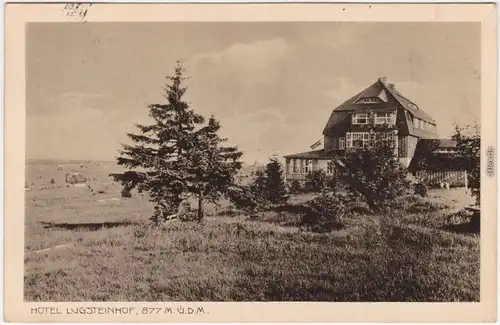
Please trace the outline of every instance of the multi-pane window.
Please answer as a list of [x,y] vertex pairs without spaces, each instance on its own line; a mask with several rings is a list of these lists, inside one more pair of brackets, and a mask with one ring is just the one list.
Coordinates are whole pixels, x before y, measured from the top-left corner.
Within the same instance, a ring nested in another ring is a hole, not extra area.
[[308,161],[303,161],[302,169],[302,173],[305,174],[311,173],[312,171],[312,160],[306,160]]
[[388,145],[392,147],[397,147],[397,137],[394,133],[390,132],[383,132],[385,133],[381,133],[377,136],[378,140],[385,142]]
[[363,148],[367,146],[370,140],[382,141],[393,147],[397,148],[397,136],[392,132],[374,133],[370,134],[369,132],[348,132],[346,135],[347,148],[352,149]]
[[380,113],[376,113],[375,122],[375,124],[394,124],[395,122],[395,113],[391,112],[384,112]]
[[298,173],[297,159],[293,159],[292,164],[292,173]]
[[367,132],[348,132],[346,135],[347,148],[349,149],[354,148],[361,148],[365,147],[368,143],[370,139],[370,134]]
[[355,124],[368,124],[368,114],[366,113],[356,113],[352,115],[352,123]]
[[345,148],[345,144],[346,140],[345,137],[340,137],[339,140],[339,148],[340,150],[344,150]]
[[332,175],[334,172],[334,165],[332,161],[328,161],[327,163],[327,167],[326,171],[328,175]]

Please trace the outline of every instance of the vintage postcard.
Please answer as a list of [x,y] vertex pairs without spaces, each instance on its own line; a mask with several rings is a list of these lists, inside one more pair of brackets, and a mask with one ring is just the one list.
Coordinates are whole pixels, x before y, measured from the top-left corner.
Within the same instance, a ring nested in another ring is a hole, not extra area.
[[6,5],[5,42],[5,319],[14,322],[492,322],[496,321],[497,191],[497,55],[496,12],[494,4],[108,4],[93,3],[11,4]]

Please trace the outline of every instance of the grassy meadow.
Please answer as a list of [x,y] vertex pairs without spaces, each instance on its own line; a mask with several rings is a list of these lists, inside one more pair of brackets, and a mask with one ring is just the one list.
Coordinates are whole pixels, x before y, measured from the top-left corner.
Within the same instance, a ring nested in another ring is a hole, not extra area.
[[[125,200],[120,197],[120,186],[113,183],[107,175],[120,169],[111,163],[93,163],[81,164],[39,164],[27,166],[27,177],[25,229],[25,300],[30,301],[479,301],[479,234],[468,226],[466,217],[458,211],[474,201],[463,189],[431,190],[427,199],[406,198],[391,215],[375,215],[354,210],[343,221],[343,228],[327,233],[310,232],[301,227],[299,212],[271,210],[252,216],[228,208],[227,202],[205,208],[208,214],[203,224],[173,221],[155,229],[146,225],[153,208],[145,196],[139,194]],[[67,187],[63,176],[69,172],[79,172],[88,178],[90,187]],[[311,198],[311,194],[291,196],[291,204],[302,202]]]

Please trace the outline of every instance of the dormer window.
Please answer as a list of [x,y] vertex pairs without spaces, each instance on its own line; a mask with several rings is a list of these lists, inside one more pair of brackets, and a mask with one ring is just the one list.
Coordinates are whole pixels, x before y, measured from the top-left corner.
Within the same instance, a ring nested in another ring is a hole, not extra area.
[[376,113],[375,122],[375,124],[395,124],[396,117],[395,113],[391,112],[386,112],[382,113]]
[[368,124],[369,120],[368,115],[367,113],[354,113],[352,116],[352,124],[362,125],[367,124]]
[[383,101],[379,98],[373,97],[365,97],[360,99],[356,102],[359,104],[373,104],[382,102]]

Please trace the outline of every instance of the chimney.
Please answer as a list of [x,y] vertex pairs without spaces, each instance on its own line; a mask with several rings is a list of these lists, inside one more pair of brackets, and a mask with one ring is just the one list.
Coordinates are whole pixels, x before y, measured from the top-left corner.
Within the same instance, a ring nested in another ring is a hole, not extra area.
[[379,77],[379,81],[383,83],[386,83],[387,79],[386,77]]

